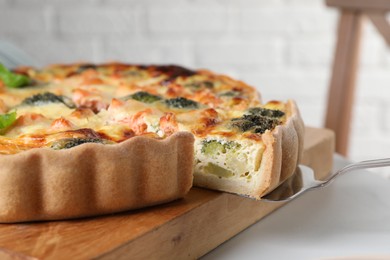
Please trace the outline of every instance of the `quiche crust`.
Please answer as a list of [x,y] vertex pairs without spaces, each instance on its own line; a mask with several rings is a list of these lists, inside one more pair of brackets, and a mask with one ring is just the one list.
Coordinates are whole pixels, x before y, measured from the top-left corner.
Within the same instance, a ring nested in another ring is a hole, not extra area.
[[122,143],[111,145],[89,143],[65,150],[35,149],[12,155],[0,155],[0,163],[2,167],[0,174],[0,222],[4,223],[41,220],[53,220],[74,218],[111,213],[149,206],[171,201],[182,197],[188,192],[192,185],[193,173],[193,148],[194,138],[192,134],[185,132],[178,132],[163,140],[139,136],[130,139]]
[[262,137],[265,147],[258,175],[262,177],[258,179],[258,183],[249,196],[259,199],[263,196],[271,191],[288,178],[293,175],[302,157],[303,149],[304,125],[296,105],[294,101],[290,100],[287,102],[288,110],[291,114],[286,123],[282,125],[277,126],[273,131],[264,133]]

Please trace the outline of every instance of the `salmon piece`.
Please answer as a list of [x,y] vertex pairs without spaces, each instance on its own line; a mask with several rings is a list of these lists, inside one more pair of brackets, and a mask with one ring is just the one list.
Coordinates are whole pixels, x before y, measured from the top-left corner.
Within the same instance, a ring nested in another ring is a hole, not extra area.
[[35,124],[37,120],[38,121],[42,120],[42,121],[47,119],[46,117],[41,114],[35,113],[27,113],[18,117],[14,124],[16,126],[25,126]]
[[131,117],[126,117],[122,119],[119,120],[119,122],[122,122],[128,125],[131,129],[136,135],[140,135],[145,133],[148,127],[144,119],[145,116],[152,113],[152,110],[150,109],[145,109],[147,110],[137,112],[136,114],[129,116]]
[[87,108],[78,108],[69,115],[71,116],[79,119],[84,118],[92,117],[94,114],[94,113],[91,109]]
[[93,70],[87,70],[82,73],[83,80],[81,84],[84,85],[96,85],[103,84],[104,82],[103,80],[99,78],[99,75],[97,71]]
[[169,136],[178,131],[178,125],[175,114],[168,112],[169,113],[165,113],[165,115],[160,118],[159,124],[160,128],[164,133],[167,136]]
[[96,113],[103,109],[105,109],[109,106],[104,102],[103,103],[102,97],[96,94],[95,92],[88,90],[80,88],[77,88],[73,90],[72,101],[79,107],[85,108],[89,108],[94,112]]
[[7,113],[8,110],[6,105],[2,99],[0,99],[0,114],[4,114]]
[[213,93],[209,90],[202,90],[190,95],[187,95],[187,98],[191,99],[203,104],[208,105],[208,106],[213,108],[218,107],[221,103],[222,105],[222,99],[218,97]]
[[55,119],[52,123],[50,127],[53,129],[71,129],[73,128],[73,124],[68,120],[62,117],[61,118]]
[[174,97],[183,96],[185,91],[184,87],[178,84],[170,83],[168,86],[168,91],[167,89],[166,95],[169,97]]

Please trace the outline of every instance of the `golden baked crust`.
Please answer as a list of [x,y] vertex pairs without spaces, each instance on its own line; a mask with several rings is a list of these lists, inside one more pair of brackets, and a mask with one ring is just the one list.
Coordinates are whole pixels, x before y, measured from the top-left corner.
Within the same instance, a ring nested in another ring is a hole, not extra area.
[[96,215],[116,212],[144,207],[167,202],[183,197],[192,187],[193,136],[189,133],[179,132],[163,140],[159,140],[145,137],[135,137],[117,145],[87,144],[81,145],[68,150],[34,149],[25,152],[12,155],[0,156],[0,163],[2,167],[0,174],[0,222],[13,222],[62,219]]

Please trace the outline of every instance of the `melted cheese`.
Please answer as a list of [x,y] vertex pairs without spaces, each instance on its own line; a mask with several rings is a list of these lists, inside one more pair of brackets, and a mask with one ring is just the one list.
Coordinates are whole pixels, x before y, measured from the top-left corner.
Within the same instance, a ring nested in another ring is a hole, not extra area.
[[[8,89],[0,94],[3,113],[16,110],[18,119],[0,138],[0,143],[10,143],[12,139],[23,139],[22,143],[33,143],[39,137],[40,143],[32,146],[47,146],[50,139],[95,134],[119,143],[135,135],[150,135],[156,137],[166,137],[178,131],[191,131],[196,137],[198,143],[211,136],[219,140],[237,140],[248,150],[241,150],[238,156],[228,160],[244,170],[247,164],[253,165],[262,150],[261,138],[257,134],[241,133],[229,126],[230,119],[241,117],[250,105],[260,106],[260,99],[255,90],[243,83],[225,76],[217,75],[205,70],[196,72],[173,66],[155,66],[147,67],[119,64],[107,64],[95,67],[91,65],[73,64],[75,65],[56,65],[40,70],[29,68],[22,71],[38,82],[34,86],[18,89]],[[178,109],[168,107],[162,100],[149,104],[130,99],[125,101],[121,98],[139,91],[147,91],[164,99],[180,96],[199,102],[199,109]],[[76,108],[70,108],[62,103],[50,103],[42,105],[20,105],[23,100],[36,94],[48,92],[64,96],[75,103]],[[214,161],[215,166],[232,169],[233,165],[226,165],[227,156]],[[272,102],[265,105],[265,108],[285,110],[284,103]],[[81,129],[91,129],[92,133],[80,131]],[[206,157],[201,160],[207,162]],[[5,152],[0,149],[0,154]]]
[[69,108],[65,105],[62,103],[47,103],[49,104],[34,106],[30,106],[24,105],[16,107],[15,110],[16,111],[18,116],[25,115],[23,114],[30,113],[40,114],[43,116],[49,119],[55,119],[61,117],[66,117],[70,115],[74,110]]

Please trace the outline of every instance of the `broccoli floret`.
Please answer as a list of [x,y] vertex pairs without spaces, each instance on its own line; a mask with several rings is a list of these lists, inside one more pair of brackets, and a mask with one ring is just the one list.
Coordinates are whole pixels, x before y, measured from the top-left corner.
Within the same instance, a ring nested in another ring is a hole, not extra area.
[[210,81],[200,81],[198,82],[193,82],[184,84],[184,87],[191,88],[196,90],[199,89],[203,89],[205,88],[210,89],[214,88],[214,83]]
[[103,139],[95,138],[64,138],[66,139],[61,139],[53,142],[51,146],[52,149],[56,150],[67,149],[86,143],[99,143],[103,144],[107,143],[107,141]]
[[175,108],[178,108],[183,109],[181,108],[190,109],[197,109],[199,106],[199,104],[195,101],[187,99],[183,97],[178,97],[176,98],[168,99],[164,101],[167,106]]
[[207,155],[220,154],[224,154],[228,151],[230,150],[230,151],[238,149],[241,147],[241,144],[237,143],[233,141],[229,141],[209,140],[204,140],[203,139],[202,144],[201,152]]
[[36,106],[45,105],[51,103],[62,103],[68,107],[70,108],[74,108],[76,107],[72,100],[64,96],[55,95],[55,94],[48,92],[44,92],[46,93],[40,93],[27,98],[21,102],[22,105],[31,105]]
[[258,133],[262,134],[263,133],[267,130],[271,130],[281,123],[277,118],[268,117],[259,115],[243,115],[243,116],[239,118],[235,118],[231,120],[231,125],[232,127],[237,129],[240,131],[245,132],[249,131],[254,133]]
[[282,111],[278,110],[274,110],[260,107],[254,107],[247,110],[247,114],[245,114],[239,118],[235,118],[231,120],[231,126],[243,132],[249,131],[254,133],[258,133],[262,134],[267,130],[273,130],[277,125],[281,124],[280,118],[286,114]]
[[83,64],[79,66],[78,66],[75,72],[75,74],[79,74],[85,71],[90,69],[95,70],[99,67],[98,66],[94,64]]
[[144,91],[140,91],[138,92],[137,92],[124,98],[126,100],[131,99],[129,98],[145,103],[152,103],[158,101],[162,99],[160,96],[154,95]]
[[219,96],[224,97],[236,97],[241,95],[241,92],[232,90],[233,91],[228,91],[220,93]]
[[248,114],[253,115],[258,115],[267,117],[278,118],[282,117],[286,114],[283,111],[270,109],[259,107],[248,108]]

